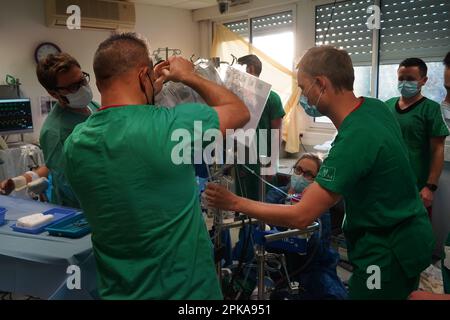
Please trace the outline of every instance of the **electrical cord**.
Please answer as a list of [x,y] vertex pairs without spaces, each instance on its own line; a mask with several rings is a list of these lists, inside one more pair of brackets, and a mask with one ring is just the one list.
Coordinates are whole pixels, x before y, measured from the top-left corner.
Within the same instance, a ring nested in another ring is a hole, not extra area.
[[245,165],[242,166],[248,171],[254,175],[260,180],[267,185],[278,191],[284,195],[286,196],[290,196],[290,195],[281,189],[272,184],[266,180],[256,173],[256,172]]
[[300,136],[300,144],[305,152],[307,153],[308,152],[305,146],[302,141],[302,139]]
[[325,44],[327,36],[328,36],[330,28],[333,18],[335,10],[337,0],[334,0],[333,7],[331,13],[330,19],[328,24],[326,33],[324,37],[324,41],[323,43]]

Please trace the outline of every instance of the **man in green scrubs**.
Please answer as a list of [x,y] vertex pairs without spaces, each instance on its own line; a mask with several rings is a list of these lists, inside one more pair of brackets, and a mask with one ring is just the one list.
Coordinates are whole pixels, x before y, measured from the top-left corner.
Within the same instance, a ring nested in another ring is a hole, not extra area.
[[[39,167],[33,172],[28,172],[23,175],[27,183],[39,177],[47,177],[51,173],[52,189],[52,195],[50,201],[55,204],[79,209],[79,203],[64,174],[65,167],[63,155],[64,142],[76,126],[86,120],[92,113],[96,112],[99,106],[92,100],[92,92],[89,86],[89,75],[81,70],[80,64],[71,56],[67,53],[49,54],[38,63],[36,72],[39,81],[49,94],[58,101],[48,115],[42,127],[40,134],[40,145],[44,154],[45,166]],[[10,183],[12,179],[3,182],[1,188],[6,195],[16,187]]]
[[349,284],[349,296],[353,299],[405,299],[417,288],[420,274],[430,263],[435,242],[427,215],[418,193],[399,125],[384,103],[375,99],[355,96],[353,92],[354,72],[351,60],[347,52],[328,46],[311,48],[303,57],[299,65],[298,78],[299,86],[306,95],[302,100],[332,120],[339,132],[327,158],[324,162],[315,181],[304,193],[301,201],[293,206],[264,204],[239,197],[214,184],[209,184],[206,193],[207,201],[214,207],[241,212],[270,224],[298,228],[305,228],[343,197],[346,205],[346,216],[343,228],[347,242],[349,258],[354,268]]
[[444,244],[444,248],[442,256],[441,265],[443,284],[444,294],[438,294],[430,292],[424,291],[420,291],[418,290],[412,293],[409,298],[411,300],[450,300],[450,233],[449,233],[446,240]]
[[393,98],[385,102],[399,123],[402,131],[402,135],[407,147],[411,165],[416,178],[416,182],[420,195],[425,206],[429,211],[431,218],[431,208],[434,196],[433,193],[437,190],[440,175],[441,175],[444,163],[444,157],[445,139],[450,133],[448,128],[443,118],[442,112],[439,104],[423,96],[421,90],[427,81],[427,66],[423,60],[416,58],[408,58],[401,62],[398,69],[398,89],[402,96]]
[[[79,199],[92,230],[92,240],[96,263],[99,294],[102,299],[221,299],[222,295],[214,267],[212,245],[200,209],[197,184],[192,163],[177,163],[180,143],[188,154],[203,136],[207,129],[225,130],[243,127],[250,120],[249,112],[241,100],[228,90],[205,79],[195,73],[192,63],[180,57],[173,57],[157,66],[154,73],[146,42],[133,33],[112,35],[100,45],[94,57],[94,69],[103,107],[84,123],[78,126],[66,141],[64,150],[67,163],[67,176]],[[181,82],[197,91],[210,106],[195,104],[187,104],[169,108],[153,106],[154,97],[162,81],[172,81]],[[194,126],[194,121],[201,123],[203,130]],[[192,139],[180,139],[186,135]]]
[[444,67],[444,87],[446,91],[446,95],[441,103],[441,107],[444,118],[448,126],[450,126],[450,52],[448,52],[445,57],[443,61]]
[[[285,114],[281,99],[277,93],[273,91],[271,91],[257,127],[256,133],[258,140],[260,130],[267,130],[267,141],[263,141],[267,146],[267,152],[266,156],[270,157],[272,149],[271,140],[271,129],[279,130],[281,135],[281,131],[282,121]],[[243,168],[243,166],[238,166],[238,173],[241,179],[242,188],[243,188],[242,192],[238,189],[239,194],[253,200],[259,200],[259,179],[254,175]],[[238,63],[242,65],[246,65],[246,72],[254,76],[259,78],[262,71],[262,61],[255,55],[251,54],[239,58]],[[248,167],[259,174],[260,172],[260,164],[247,164]],[[258,155],[264,155],[260,153],[262,141],[258,141],[257,147]]]

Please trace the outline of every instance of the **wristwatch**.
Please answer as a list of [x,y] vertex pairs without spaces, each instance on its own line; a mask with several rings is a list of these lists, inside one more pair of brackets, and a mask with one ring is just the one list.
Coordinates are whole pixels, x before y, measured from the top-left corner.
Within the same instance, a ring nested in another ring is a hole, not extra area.
[[426,186],[430,191],[435,192],[438,188],[438,186],[434,184],[426,184]]

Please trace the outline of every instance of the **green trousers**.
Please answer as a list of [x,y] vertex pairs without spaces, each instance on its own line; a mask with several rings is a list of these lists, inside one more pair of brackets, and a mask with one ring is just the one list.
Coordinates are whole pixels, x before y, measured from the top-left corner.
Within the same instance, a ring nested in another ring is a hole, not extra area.
[[381,285],[380,289],[369,289],[367,283],[368,278],[372,275],[368,274],[366,275],[360,274],[353,274],[349,281],[349,298],[353,300],[406,300],[411,292],[417,290],[420,279],[420,274],[412,278],[408,278],[405,274],[401,266],[398,262],[396,258],[392,258],[393,263],[390,267],[390,277],[389,281],[381,281]]

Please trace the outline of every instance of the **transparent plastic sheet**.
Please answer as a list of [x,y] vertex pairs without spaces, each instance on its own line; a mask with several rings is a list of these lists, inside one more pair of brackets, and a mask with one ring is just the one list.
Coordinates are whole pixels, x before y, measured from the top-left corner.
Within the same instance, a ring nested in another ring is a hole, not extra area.
[[271,90],[271,85],[253,76],[239,70],[233,67],[228,67],[227,65],[226,69],[224,82],[224,86],[238,96],[246,105],[250,112],[251,118],[250,120],[243,129],[256,129],[262,114]]
[[[181,83],[169,82],[164,84],[164,85],[160,93],[155,97],[155,101],[156,105],[161,106],[167,107],[171,108],[181,104],[188,103],[196,103],[207,104],[200,96],[197,92],[189,87]],[[195,72],[203,77],[220,85],[224,85],[222,81],[219,74],[211,62],[207,60],[200,60],[196,62],[195,68]]]
[[[251,118],[249,122],[244,126],[244,130],[252,129],[256,130],[258,124],[271,90],[271,85],[253,76],[234,67],[222,64],[217,70],[212,61],[206,60],[198,60],[195,65],[195,71],[203,77],[220,85],[224,86],[238,96],[245,104],[250,112]],[[198,103],[207,104],[192,88],[180,83],[169,82],[164,85],[162,90],[155,98],[156,105],[170,108],[185,103]],[[246,147],[254,147],[252,136],[245,140]]]

